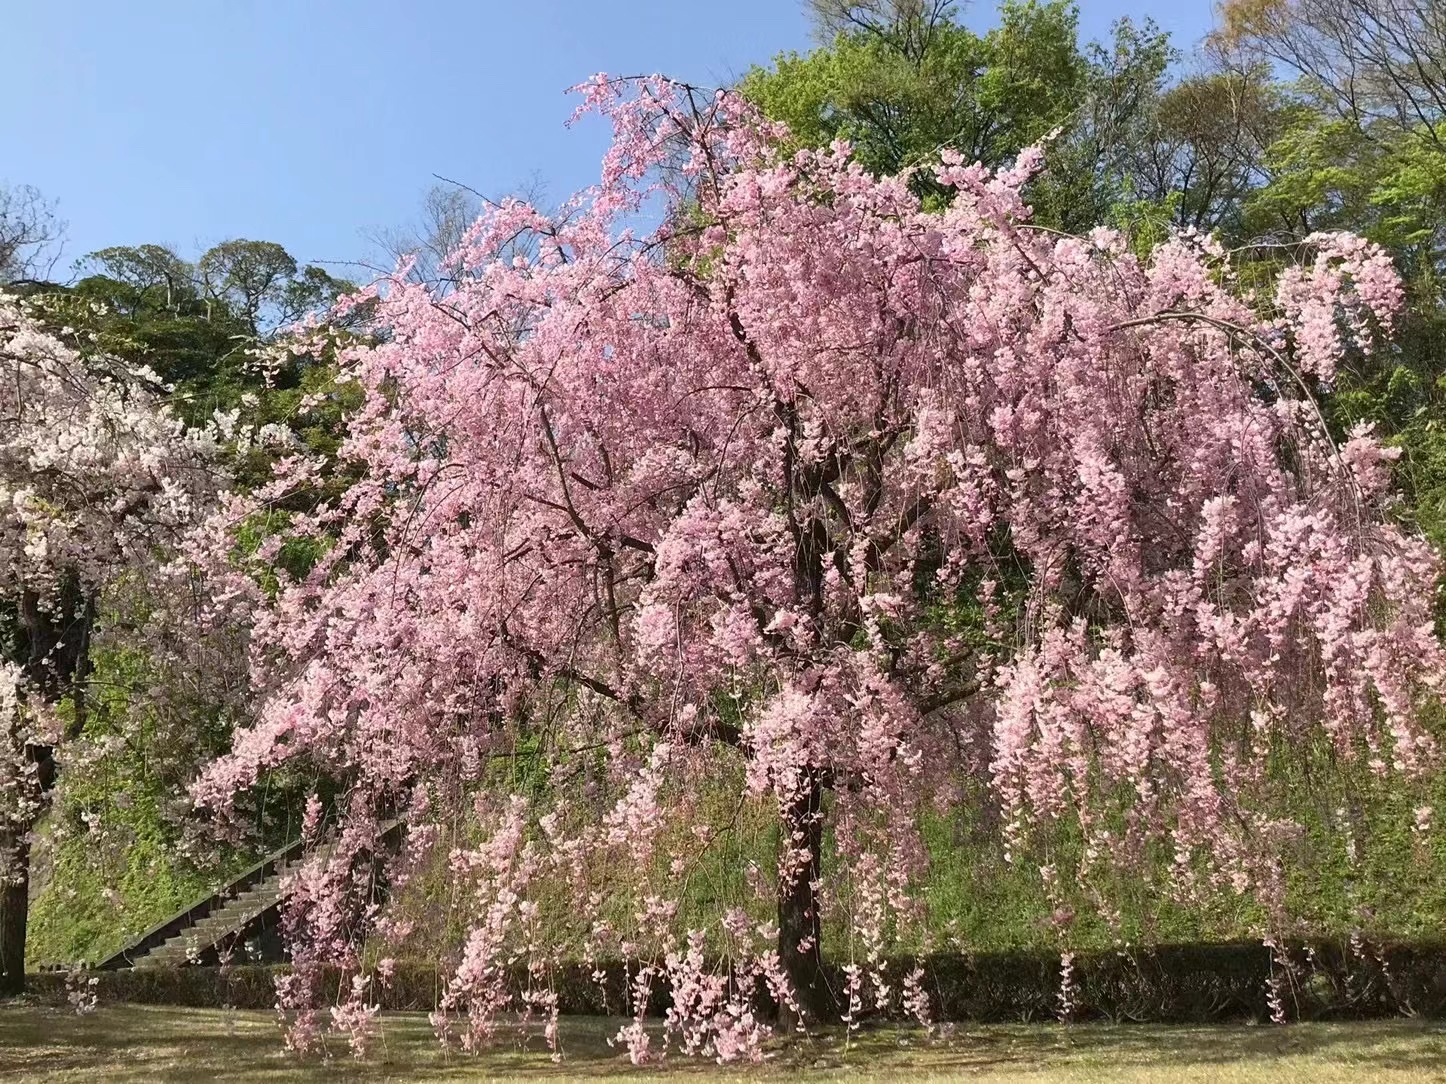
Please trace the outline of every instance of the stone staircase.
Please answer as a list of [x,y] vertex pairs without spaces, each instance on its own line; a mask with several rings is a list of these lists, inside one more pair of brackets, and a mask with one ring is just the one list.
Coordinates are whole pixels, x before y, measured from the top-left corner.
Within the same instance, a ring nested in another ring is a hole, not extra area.
[[279,926],[279,910],[285,896],[284,880],[301,862],[299,858],[292,861],[282,861],[262,880],[228,898],[218,894],[206,915],[132,960],[132,966],[141,968],[179,966],[191,963],[212,962],[239,948],[253,935],[277,930]]
[[119,951],[96,965],[100,969],[177,966],[193,963],[215,963],[258,935],[270,951],[265,954],[280,959],[279,922],[284,880],[303,859],[303,846],[299,840],[266,858],[208,896],[142,934]]
[[[284,957],[279,930],[281,906],[285,898],[285,881],[304,861],[311,858],[300,839],[269,856],[220,889],[144,933],[115,954],[95,965],[99,969],[170,967],[224,962],[278,962]],[[383,842],[394,845],[404,822],[395,819],[383,827]],[[321,854],[329,858],[331,843],[321,848]]]

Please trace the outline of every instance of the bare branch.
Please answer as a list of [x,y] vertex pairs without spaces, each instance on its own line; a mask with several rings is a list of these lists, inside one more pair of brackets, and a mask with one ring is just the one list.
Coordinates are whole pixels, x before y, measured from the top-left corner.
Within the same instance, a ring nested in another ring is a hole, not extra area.
[[60,258],[66,224],[56,217],[54,203],[45,199],[38,189],[28,185],[12,187],[0,185],[0,283],[46,279]]

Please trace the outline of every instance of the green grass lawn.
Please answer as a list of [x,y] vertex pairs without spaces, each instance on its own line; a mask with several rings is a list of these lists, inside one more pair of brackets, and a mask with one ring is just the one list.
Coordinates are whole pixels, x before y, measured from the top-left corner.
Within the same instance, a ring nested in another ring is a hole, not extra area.
[[270,1013],[111,1005],[83,1018],[56,1008],[0,1004],[0,1079],[7,1081],[376,1081],[471,1081],[536,1077],[551,1081],[597,1079],[829,1079],[1017,1081],[1226,1082],[1307,1082],[1311,1084],[1446,1080],[1446,1026],[1409,1021],[1293,1025],[1288,1027],[1033,1025],[963,1027],[932,1041],[916,1031],[888,1028],[867,1032],[845,1044],[841,1032],[778,1045],[762,1067],[725,1068],[674,1057],[661,1069],[638,1070],[606,1043],[618,1022],[599,1018],[564,1018],[562,1030],[565,1061],[553,1065],[535,1034],[523,1050],[515,1042],[476,1058],[442,1050],[421,1014],[393,1014],[385,1019],[384,1038],[366,1062],[358,1064],[340,1047],[331,1059],[300,1060],[282,1049],[275,1019]]

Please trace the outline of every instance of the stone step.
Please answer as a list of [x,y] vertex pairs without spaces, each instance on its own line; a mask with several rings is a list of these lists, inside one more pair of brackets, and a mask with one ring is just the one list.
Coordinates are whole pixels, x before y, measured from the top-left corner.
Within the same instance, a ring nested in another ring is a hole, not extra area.
[[[309,856],[276,860],[270,872],[260,880],[228,896],[218,893],[211,898],[216,902],[205,916],[141,955],[131,955],[132,949],[123,950],[116,958],[126,960],[119,966],[152,967],[183,965],[239,933],[243,928],[282,900],[286,894],[282,883],[295,871],[319,858],[323,861],[329,860],[334,849],[333,843],[325,845]],[[399,819],[384,826],[384,837],[402,825]]]
[[170,938],[136,961],[136,966],[164,966],[185,964],[235,933],[281,899],[284,894],[281,883],[286,871],[282,870],[240,893],[209,913],[205,918]]

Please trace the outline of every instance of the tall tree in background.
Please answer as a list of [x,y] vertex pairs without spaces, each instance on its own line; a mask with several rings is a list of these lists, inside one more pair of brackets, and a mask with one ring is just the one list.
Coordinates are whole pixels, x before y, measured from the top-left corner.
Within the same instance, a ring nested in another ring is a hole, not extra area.
[[956,17],[960,6],[955,0],[808,0],[807,6],[822,37],[828,42],[840,35],[861,33],[889,43],[891,47],[910,60],[920,62],[934,44],[936,35],[946,33]]
[[64,746],[83,735],[87,716],[87,686],[100,597],[107,584],[133,573],[157,590],[165,578],[160,570],[185,531],[205,512],[216,490],[213,443],[178,427],[158,398],[161,389],[155,375],[103,356],[86,356],[43,328],[19,301],[0,294],[0,586],[0,634],[5,652],[0,664],[0,994],[19,993],[24,983],[31,833],[56,782]]
[[[1108,45],[1079,46],[1077,8],[1066,0],[1006,2],[999,8],[998,25],[981,35],[959,23],[957,5],[888,0],[859,4],[822,0],[813,6],[824,45],[806,56],[781,55],[770,68],[754,68],[740,83],[740,92],[758,104],[766,115],[787,125],[795,144],[820,147],[842,137],[855,144],[858,161],[877,174],[890,175],[931,160],[945,147],[992,168],[1006,165],[1025,147],[1052,134],[1050,170],[1030,190],[1040,224],[1081,231],[1103,221],[1121,197],[1134,152],[1154,138],[1149,130],[1173,55],[1166,36],[1148,22],[1140,26],[1122,20]],[[936,204],[945,197],[924,172],[913,175],[916,188]]]
[[1158,101],[1166,86],[1170,67],[1178,58],[1167,37],[1148,20],[1138,25],[1125,18],[1116,24],[1109,42],[1092,42],[1084,47],[1085,78],[1076,107],[1047,147],[1050,168],[1030,185],[1029,194],[1036,223],[1079,233],[1121,217],[1122,207],[1138,219],[1145,210],[1152,221],[1161,217],[1146,184],[1137,183],[1130,174],[1136,152],[1155,138],[1154,125]]
[[1330,405],[1340,431],[1361,420],[1371,421],[1404,450],[1396,474],[1408,497],[1400,512],[1418,521],[1439,545],[1446,545],[1446,300],[1446,12],[1429,0],[1232,0],[1224,5],[1215,44],[1226,53],[1269,61],[1295,77],[1296,119],[1270,148],[1270,181],[1247,204],[1256,231],[1278,242],[1294,243],[1318,229],[1350,228],[1390,248],[1407,284],[1408,303],[1394,355],[1346,367]]
[[1076,47],[1077,16],[1069,3],[1006,3],[1000,9],[1000,25],[981,36],[954,20],[954,4],[909,2],[852,4],[822,2],[816,6],[822,33],[837,35],[808,56],[780,55],[771,69],[755,68],[744,77],[740,89],[772,118],[787,123],[793,139],[802,146],[824,146],[838,137],[854,143],[859,162],[879,175],[891,175],[928,161],[943,147],[955,148],[968,159],[996,167],[1064,122],[1079,104],[1087,68]]
[[1286,130],[1295,112],[1265,66],[1234,68],[1221,65],[1178,80],[1141,106],[1141,123],[1118,146],[1115,168],[1120,182],[1128,188],[1129,197],[1167,209],[1169,223],[1174,229],[1218,233],[1239,240],[1248,227],[1245,221],[1248,200],[1268,181],[1267,152]]
[[[381,275],[389,277],[398,263],[408,264],[407,278],[443,290],[450,289],[457,277],[467,275],[468,271],[451,261],[451,257],[462,248],[466,236],[483,214],[509,200],[521,199],[539,207],[544,204],[545,184],[535,178],[512,194],[494,199],[456,182],[440,181],[425,193],[417,220],[405,227],[370,231],[370,238],[392,263],[372,269]],[[528,237],[518,238],[519,246],[526,246]],[[526,255],[520,247],[517,255]]]
[[1308,110],[1299,112],[1294,130],[1277,147],[1278,169],[1284,176],[1265,202],[1275,223],[1301,231],[1344,224],[1376,234],[1402,257],[1409,281],[1425,275],[1428,285],[1439,276],[1446,230],[1441,223],[1446,177],[1446,18],[1438,4],[1413,0],[1401,3],[1378,0],[1233,0],[1222,7],[1222,25],[1214,40],[1222,50],[1275,63],[1296,76],[1295,91]]
[[1302,76],[1310,94],[1336,117],[1378,136],[1413,135],[1446,148],[1446,135],[1437,128],[1446,106],[1446,15],[1434,0],[1227,0],[1221,7],[1222,25],[1216,36],[1223,43],[1250,47]]
[[276,243],[238,239],[220,243],[204,252],[195,267],[203,296],[210,301],[223,304],[257,336],[268,335],[298,320],[307,313],[328,306],[345,286],[320,267],[313,265],[301,266],[283,247]]
[[[171,388],[172,406],[191,425],[202,426],[218,411],[237,410],[244,397],[265,398],[271,392],[300,386],[312,361],[304,352],[285,358],[268,349],[287,328],[304,317],[325,313],[337,296],[350,286],[315,265],[300,265],[280,244],[236,238],[208,249],[194,264],[164,245],[117,246],[98,250],[76,262],[81,276],[73,285],[35,284],[28,292],[38,305],[37,313],[53,326],[81,327],[94,334],[101,351],[151,369]],[[264,372],[257,356],[260,352],[281,363]]]
[[[466,233],[483,213],[487,202],[473,192],[459,185],[439,182],[425,193],[417,221],[406,227],[373,231],[372,238],[384,255],[395,263],[411,260],[410,277],[420,282],[439,282],[447,277],[446,259],[462,245]],[[390,274],[393,265],[374,269],[381,274]]]

